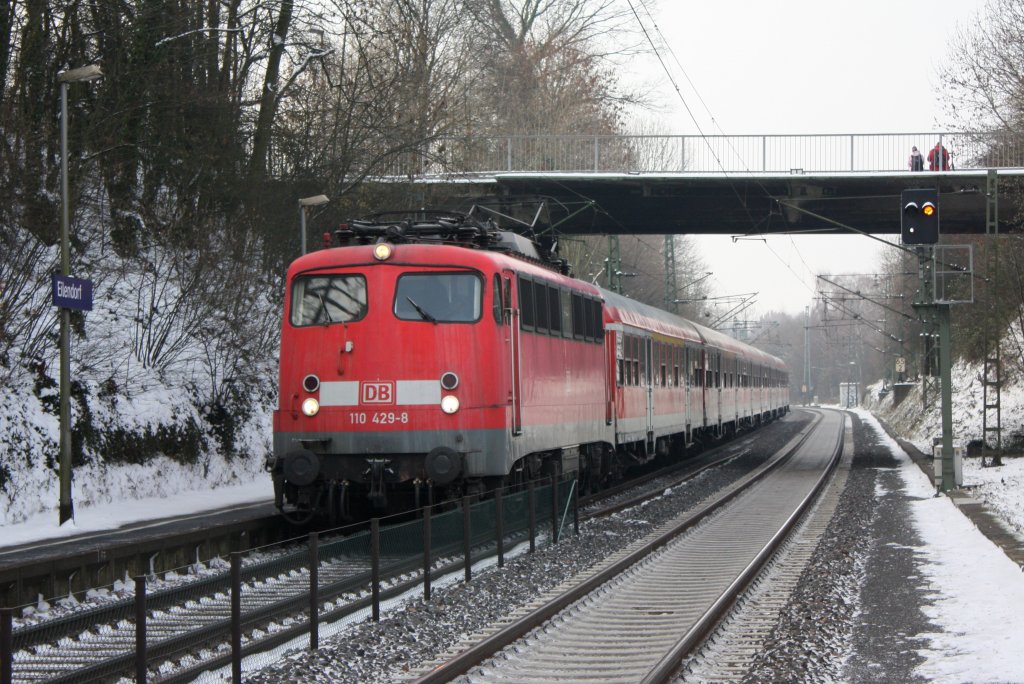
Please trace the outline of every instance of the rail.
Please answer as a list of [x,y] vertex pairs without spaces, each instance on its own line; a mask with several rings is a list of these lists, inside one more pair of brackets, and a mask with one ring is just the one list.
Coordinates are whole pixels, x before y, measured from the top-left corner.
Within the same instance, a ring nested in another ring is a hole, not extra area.
[[[546,622],[563,610],[667,544],[687,530],[691,530],[745,492],[749,487],[779,469],[810,438],[821,419],[819,415],[814,423],[803,430],[786,445],[772,460],[727,488],[720,496],[660,529],[645,540],[608,559],[602,564],[581,576],[562,585],[559,593],[513,621],[493,630],[487,630],[479,641],[469,640],[462,643],[458,651],[437,662],[428,663],[410,679],[416,684],[430,684],[447,681],[467,673],[475,666]],[[733,583],[737,589],[745,585],[745,577]],[[800,515],[792,514],[786,524],[791,524]],[[823,474],[818,479],[816,491],[827,475]],[[617,679],[623,679],[623,671],[616,671]],[[669,659],[676,658],[678,654],[673,649]],[[797,508],[804,510],[806,502]],[[766,552],[760,555],[766,558],[770,553]],[[590,672],[592,680],[599,680]],[[655,674],[662,665],[658,663]],[[836,459],[833,455],[832,467]]]
[[[227,665],[239,669],[242,657],[261,652],[304,634],[317,641],[319,619],[331,620],[369,606],[376,620],[381,606],[420,584],[429,597],[431,580],[462,566],[469,582],[472,564],[496,544],[500,565],[503,545],[528,538],[531,552],[539,535],[548,543],[557,543],[565,510],[575,510],[574,480],[551,477],[549,483],[531,482],[527,488],[480,502],[466,497],[456,509],[379,528],[377,532],[362,530],[303,546],[298,538],[256,550],[243,569],[241,552],[232,554],[230,573],[221,561],[210,575],[191,578],[184,567],[170,573],[185,581],[153,592],[135,590],[148,584],[146,576],[137,576],[130,594],[107,604],[36,624],[14,626],[15,609],[0,609],[0,684],[103,681],[127,673],[135,664],[136,681],[187,682],[209,668]],[[358,597],[370,586],[373,600]],[[232,642],[225,653],[217,645]],[[405,574],[419,575],[406,582]],[[318,610],[306,613],[311,604]]]
[[915,145],[925,157],[924,168],[928,170],[927,154],[939,143],[949,152],[952,169],[1024,168],[1024,141],[1006,132],[979,131],[865,134],[761,135],[515,135],[436,138],[414,151],[397,156],[384,171],[384,175],[412,178],[463,174],[486,175],[501,173],[676,173],[699,174],[891,172],[909,172],[909,155]]

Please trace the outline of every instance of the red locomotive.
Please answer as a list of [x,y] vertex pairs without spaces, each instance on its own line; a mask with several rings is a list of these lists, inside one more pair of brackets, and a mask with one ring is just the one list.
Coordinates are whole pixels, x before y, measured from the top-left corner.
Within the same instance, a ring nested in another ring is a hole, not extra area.
[[566,275],[564,265],[543,259],[533,242],[467,216],[452,214],[424,220],[354,222],[336,233],[342,245],[301,256],[289,266],[281,341],[279,406],[273,417],[274,455],[270,464],[277,507],[294,520],[324,513],[333,522],[344,516],[352,502],[371,502],[379,509],[393,509],[454,494],[477,492],[538,477],[544,472],[578,472],[582,487],[597,486],[635,464],[771,419],[789,410],[788,374],[783,361],[710,329]]

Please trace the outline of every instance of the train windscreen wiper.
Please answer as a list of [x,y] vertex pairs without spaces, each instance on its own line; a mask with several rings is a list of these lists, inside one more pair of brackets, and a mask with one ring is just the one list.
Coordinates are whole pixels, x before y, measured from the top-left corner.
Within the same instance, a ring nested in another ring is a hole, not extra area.
[[432,323],[436,325],[438,320],[433,316],[427,312],[421,307],[410,297],[406,296],[407,300],[421,317],[422,319]]
[[327,306],[324,298],[322,294],[318,292],[317,296],[319,299],[321,306],[320,311],[318,311],[317,316],[318,318],[321,311],[326,318],[328,322],[324,325],[329,325],[334,323]]

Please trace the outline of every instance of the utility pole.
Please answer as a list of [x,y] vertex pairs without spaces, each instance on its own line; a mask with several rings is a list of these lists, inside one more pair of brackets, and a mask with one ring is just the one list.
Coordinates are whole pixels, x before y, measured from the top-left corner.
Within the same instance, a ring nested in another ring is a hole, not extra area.
[[608,257],[607,262],[608,286],[610,290],[618,294],[622,294],[622,271],[621,256],[619,236],[611,233],[608,237]]
[[676,300],[678,295],[677,286],[677,279],[675,245],[674,235],[670,234],[665,234],[664,239],[665,289],[664,302],[666,310],[674,312],[678,312],[678,304]]
[[982,383],[983,387],[982,442],[983,453],[982,464],[986,464],[985,449],[989,449],[989,436],[993,436],[991,466],[1002,466],[1001,417],[1001,339],[1002,333],[998,311],[996,291],[1000,284],[1000,261],[998,253],[999,240],[998,219],[998,177],[995,169],[990,169],[987,174],[986,193],[986,218],[987,284],[985,289],[987,298],[987,318],[985,330],[985,356]]
[[813,390],[810,379],[811,373],[810,346],[810,325],[809,314],[810,306],[805,307],[804,346],[803,390],[804,398],[803,396],[805,406],[810,403],[809,399],[813,394]]

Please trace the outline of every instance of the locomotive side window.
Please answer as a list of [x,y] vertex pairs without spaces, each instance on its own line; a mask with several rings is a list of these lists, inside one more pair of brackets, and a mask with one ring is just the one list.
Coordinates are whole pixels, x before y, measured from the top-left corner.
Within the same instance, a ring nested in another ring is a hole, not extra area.
[[521,327],[526,330],[533,330],[535,325],[533,287],[533,283],[521,277],[519,279],[519,291],[520,317]]
[[367,289],[365,277],[361,275],[336,275],[298,277],[293,284],[291,302],[290,323],[295,326],[326,325],[336,323],[346,323],[362,319],[367,314]]
[[568,290],[562,288],[561,295],[561,327],[563,338],[572,338],[574,333],[573,327],[572,304],[573,297]]
[[596,341],[600,339],[601,335],[599,331],[601,326],[600,321],[600,306],[598,301],[588,299],[584,299],[584,306],[586,319],[585,322],[585,339],[588,341]]
[[559,289],[555,286],[551,286],[547,288],[548,296],[549,320],[549,327],[552,335],[561,336],[561,311],[560,294]]
[[573,293],[572,296],[572,321],[573,335],[575,339],[584,339],[586,331],[584,308],[584,301],[581,295]]
[[400,276],[397,282],[394,309],[395,316],[402,320],[427,321],[432,323],[447,322],[474,322],[480,319],[482,308],[482,283],[479,277],[471,273],[407,273]]
[[548,297],[547,293],[548,287],[544,283],[538,282],[534,282],[535,314],[535,320],[536,332],[541,333],[547,333],[549,329],[549,316]]

